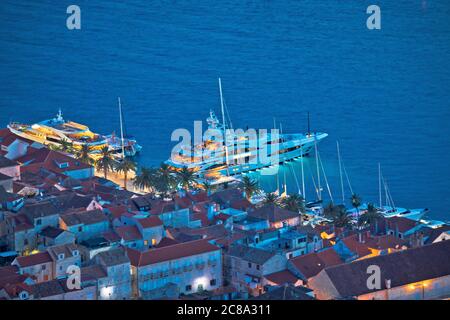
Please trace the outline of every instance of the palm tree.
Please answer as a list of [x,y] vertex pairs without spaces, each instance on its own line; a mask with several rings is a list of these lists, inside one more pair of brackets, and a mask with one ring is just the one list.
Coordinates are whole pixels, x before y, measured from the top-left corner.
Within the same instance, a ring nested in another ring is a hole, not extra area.
[[88,164],[93,164],[94,160],[91,158],[90,154],[92,150],[92,149],[89,145],[85,144],[82,144],[80,149],[76,154],[76,158],[82,162]]
[[61,151],[70,153],[71,152],[73,151],[73,143],[68,140],[65,138],[64,138],[60,141],[60,145],[59,147]]
[[278,197],[275,192],[271,192],[266,194],[263,200],[263,204],[271,204],[278,205]]
[[351,219],[348,214],[346,208],[343,206],[337,206],[339,207],[335,207],[335,212],[333,222],[336,228],[337,227],[346,228],[350,226],[351,224]]
[[183,167],[182,169],[176,172],[176,177],[179,185],[186,191],[188,191],[190,187],[194,185],[196,181],[195,179],[194,170],[190,169],[186,167]]
[[254,194],[258,194],[260,191],[260,189],[258,181],[254,179],[252,179],[248,176],[244,176],[242,179],[243,187],[246,197],[249,201]]
[[371,226],[375,223],[376,223],[379,218],[383,217],[383,216],[375,207],[372,203],[369,203],[368,206],[367,212],[360,217],[359,220],[359,224],[362,225],[367,225]]
[[104,178],[107,179],[107,176],[108,172],[114,170],[115,163],[113,157],[112,158],[112,153],[107,146],[106,146],[101,149],[101,153],[100,158],[95,162],[96,166],[99,171],[102,170],[104,174]]
[[116,172],[123,173],[124,177],[124,188],[126,191],[127,187],[128,173],[131,172],[136,171],[136,163],[127,158],[124,158],[123,160],[117,163],[116,162],[115,168],[114,168]]
[[142,190],[149,189],[154,189],[154,177],[156,173],[156,170],[152,168],[141,167],[139,171],[133,180],[133,185],[138,188]]
[[208,195],[210,195],[212,191],[214,191],[216,188],[216,186],[212,184],[210,180],[206,179],[203,183],[200,184],[201,188],[205,190]]
[[361,204],[361,197],[356,194],[352,194],[351,199],[352,206],[353,206],[356,210],[359,217],[359,207]]
[[329,202],[327,206],[323,208],[323,213],[325,217],[331,219],[331,220],[334,219],[335,211],[335,207],[333,203],[334,202]]
[[158,190],[159,191],[165,194],[171,191],[175,188],[176,184],[176,180],[174,175],[174,171],[172,170],[170,166],[165,163],[161,163],[161,164],[156,173],[156,177]]
[[287,209],[287,210],[295,212],[302,212],[302,214],[305,210],[304,205],[304,200],[302,196],[298,194],[293,194],[291,195],[286,196],[288,197],[283,198],[281,202],[282,202],[283,208]]

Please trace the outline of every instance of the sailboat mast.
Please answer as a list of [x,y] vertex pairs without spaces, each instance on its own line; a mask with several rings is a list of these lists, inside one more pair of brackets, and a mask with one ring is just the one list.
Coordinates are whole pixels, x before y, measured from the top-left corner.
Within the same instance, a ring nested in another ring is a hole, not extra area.
[[378,167],[379,183],[379,204],[381,209],[382,205],[382,193],[381,189],[382,191],[381,180],[381,165],[382,164],[378,163]]
[[122,159],[126,158],[125,157],[124,139],[123,128],[122,110],[121,101],[120,97],[118,97],[119,111],[120,123],[121,139],[122,155]]
[[222,90],[221,79],[220,77],[218,78],[219,86],[220,97],[221,107],[222,118],[223,128],[223,132],[224,136],[223,138],[225,149],[226,164],[227,170],[227,175],[229,175],[229,171],[228,162],[229,162],[228,157],[228,155],[227,137],[226,130],[225,115],[224,106],[223,95]]
[[343,179],[342,170],[341,161],[340,150],[339,143],[340,142],[336,141],[337,147],[338,158],[339,166],[340,182],[341,186],[342,198],[342,202],[344,205],[345,201],[345,197],[344,190]]
[[318,200],[321,201],[322,199],[321,192],[320,175],[319,163],[318,156],[317,142],[315,136],[314,138],[315,153],[316,163],[316,168],[318,180]]
[[308,110],[307,115],[307,133],[309,137],[310,135],[310,114]]
[[302,145],[300,149],[301,153],[301,164],[302,180],[302,191],[304,200],[306,201],[305,187],[304,172],[304,167],[303,160],[304,162],[303,153],[303,147]]

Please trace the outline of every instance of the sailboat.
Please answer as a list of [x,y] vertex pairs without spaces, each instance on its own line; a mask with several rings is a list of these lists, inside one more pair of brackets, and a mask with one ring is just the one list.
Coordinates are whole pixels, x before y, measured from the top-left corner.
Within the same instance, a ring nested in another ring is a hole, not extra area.
[[[379,211],[387,218],[398,216],[410,219],[416,221],[420,221],[424,215],[429,212],[428,208],[414,209],[408,209],[395,206],[394,202],[385,178],[382,173],[380,164],[378,164],[379,188]],[[385,199],[385,203],[383,206],[382,199],[382,190],[384,188]]]
[[142,146],[138,144],[135,138],[130,136],[125,136],[125,132],[124,128],[122,106],[120,97],[118,97],[119,116],[120,126],[120,137],[117,137],[114,133],[110,135],[106,136],[107,141],[110,148],[111,149],[116,152],[117,157],[120,159],[127,157],[132,157],[141,152]]

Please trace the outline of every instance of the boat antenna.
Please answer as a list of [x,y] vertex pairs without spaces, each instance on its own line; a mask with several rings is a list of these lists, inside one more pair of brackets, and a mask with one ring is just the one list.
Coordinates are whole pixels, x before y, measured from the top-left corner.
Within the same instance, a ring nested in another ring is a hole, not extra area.
[[224,103],[222,89],[221,79],[219,76],[218,80],[219,86],[220,99],[221,105],[221,109],[223,125],[223,132],[224,136],[223,138],[225,149],[226,165],[227,171],[227,175],[229,175],[228,158],[228,148],[227,143],[226,124],[225,120]]
[[123,126],[122,111],[121,100],[119,96],[118,99],[119,111],[120,123],[121,139],[122,157],[122,161],[125,157],[124,140],[123,130]]
[[337,147],[338,158],[339,166],[340,181],[341,187],[342,197],[343,205],[345,202],[345,197],[343,181],[342,168],[341,161],[340,150],[339,143],[340,142],[336,141]]

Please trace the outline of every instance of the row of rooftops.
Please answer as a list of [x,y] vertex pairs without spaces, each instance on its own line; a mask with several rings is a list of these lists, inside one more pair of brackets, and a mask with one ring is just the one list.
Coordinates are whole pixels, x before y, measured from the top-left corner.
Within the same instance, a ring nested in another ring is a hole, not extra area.
[[[181,192],[170,201],[158,199],[151,195],[137,195],[119,188],[109,181],[94,177],[82,181],[65,176],[66,170],[76,170],[90,167],[66,155],[43,148],[30,148],[30,152],[14,161],[0,156],[0,165],[13,166],[21,164],[21,179],[14,182],[14,191],[19,192],[26,186],[35,187],[44,192],[33,199],[27,199],[25,206],[18,213],[6,215],[18,231],[34,228],[34,219],[56,215],[68,226],[109,222],[124,216],[134,219],[143,229],[163,226],[161,215],[179,210],[189,209],[191,219],[202,221],[199,228],[175,228],[165,227],[165,236],[160,243],[151,249],[140,251],[128,248],[119,252],[115,249],[97,254],[97,259],[106,265],[129,263],[133,266],[140,267],[203,254],[223,251],[227,255],[261,265],[280,252],[269,247],[254,247],[245,245],[243,240],[257,236],[261,239],[280,239],[279,231],[271,227],[261,230],[239,230],[226,228],[224,223],[231,220],[235,225],[248,225],[262,221],[273,223],[299,218],[299,214],[274,205],[254,206],[243,196],[243,192],[237,188],[227,189],[210,194],[203,192]],[[289,259],[290,270],[284,270],[269,276],[275,283],[287,278],[291,284],[300,275],[307,279],[326,271],[336,282],[341,281],[334,268],[348,274],[354,271],[347,265],[360,263],[358,258],[371,255],[371,250],[404,249],[408,246],[407,241],[387,234],[373,236],[368,233],[357,234],[329,226],[299,226],[290,229],[296,234],[284,233],[285,238],[303,235],[310,241],[319,236],[323,241],[324,248],[319,251]],[[128,240],[140,239],[141,235],[136,225],[122,225],[102,234],[103,240],[118,245],[121,239]],[[20,266],[26,266],[49,262],[58,257],[57,248],[50,249],[30,256],[16,258]],[[378,227],[383,230],[394,229],[403,233],[416,228],[417,222],[399,217],[382,220]],[[400,256],[396,254],[386,255],[390,259],[397,259],[402,263],[414,260],[414,256],[424,256],[427,249],[416,251],[408,250],[411,254]],[[106,276],[104,270],[97,265],[83,267],[85,276],[95,278]],[[41,235],[56,238],[63,230],[53,227],[48,227],[41,230]],[[428,240],[439,235],[437,230],[429,228],[423,231]],[[207,218],[209,207],[217,213],[212,221]],[[367,261],[377,258],[383,263],[385,255],[362,260]],[[94,238],[82,244],[94,247]],[[422,277],[426,273],[418,270],[415,278]],[[448,270],[435,269],[434,276]],[[434,254],[440,250],[447,250],[448,246],[441,246]],[[94,204],[94,209],[86,209]],[[64,253],[70,256],[70,250]],[[400,271],[392,269],[392,273]],[[7,275],[12,278],[17,276]]]

